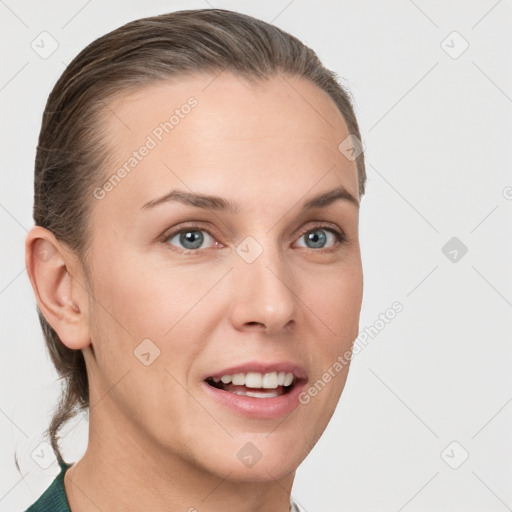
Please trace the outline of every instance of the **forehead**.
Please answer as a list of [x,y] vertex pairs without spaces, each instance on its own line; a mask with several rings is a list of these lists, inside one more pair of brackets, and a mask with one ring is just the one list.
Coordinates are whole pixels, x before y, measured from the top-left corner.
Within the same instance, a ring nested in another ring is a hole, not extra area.
[[[236,106],[254,110],[272,104],[276,107],[275,116],[270,112],[266,112],[266,121],[274,126],[279,118],[279,110],[292,106],[297,118],[308,118],[316,126],[322,125],[335,129],[340,123],[344,125],[344,121],[335,104],[328,94],[310,81],[301,77],[279,74],[263,79],[248,79],[226,71],[215,74],[191,74],[172,77],[135,88],[129,88],[123,93],[118,93],[110,103],[109,112],[123,114],[133,120],[140,120],[141,108],[146,114],[158,113],[160,117],[180,106],[189,96],[194,96],[200,104],[204,115],[222,110],[227,117],[234,110],[229,106]],[[282,118],[278,124],[292,124]]]
[[281,75],[251,84],[225,71],[219,75],[188,76],[152,84],[117,96],[108,105],[104,114],[104,124],[110,155],[105,179],[124,167],[128,175],[108,196],[113,201],[122,193],[134,203],[142,203],[172,186],[220,195],[244,195],[244,189],[268,194],[269,182],[276,189],[293,188],[294,183],[312,186],[326,175],[332,183],[342,183],[349,192],[358,197],[356,162],[348,161],[337,148],[349,134],[345,121],[331,98],[316,85],[302,78]]

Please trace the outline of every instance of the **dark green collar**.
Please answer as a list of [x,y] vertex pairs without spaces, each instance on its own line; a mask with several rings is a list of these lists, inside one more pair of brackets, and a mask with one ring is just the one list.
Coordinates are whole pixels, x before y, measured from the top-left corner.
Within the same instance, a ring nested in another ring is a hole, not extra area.
[[71,512],[65,491],[64,482],[64,475],[66,471],[71,465],[63,461],[59,462],[61,470],[51,484],[35,503],[28,508],[25,512]]

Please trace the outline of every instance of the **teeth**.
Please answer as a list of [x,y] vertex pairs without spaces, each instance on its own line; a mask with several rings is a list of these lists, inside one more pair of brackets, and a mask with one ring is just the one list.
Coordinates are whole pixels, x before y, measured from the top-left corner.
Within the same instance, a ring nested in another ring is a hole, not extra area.
[[247,396],[258,398],[270,398],[279,396],[280,395],[276,392],[270,392],[244,391],[235,391],[234,393],[238,395]]
[[259,373],[254,372],[250,372],[246,374],[245,379],[245,386],[251,388],[261,388],[262,386],[262,375]]
[[[263,374],[256,372],[248,372],[247,374],[243,373],[240,373],[232,375],[224,375],[219,379],[214,379],[215,383],[221,381],[225,384],[244,385],[248,388],[252,388],[275,389],[279,386],[290,386],[294,379],[293,373],[277,372],[272,372]],[[264,396],[269,396],[268,393]]]
[[232,377],[232,383],[235,385],[244,385],[245,383],[245,374],[241,373],[239,374],[234,374]]
[[278,377],[277,372],[273,372],[263,375],[262,382],[262,387],[268,389],[273,389],[277,388],[278,384]]
[[288,386],[292,383],[293,379],[293,374],[289,373],[287,373],[285,377],[284,384],[284,386]]

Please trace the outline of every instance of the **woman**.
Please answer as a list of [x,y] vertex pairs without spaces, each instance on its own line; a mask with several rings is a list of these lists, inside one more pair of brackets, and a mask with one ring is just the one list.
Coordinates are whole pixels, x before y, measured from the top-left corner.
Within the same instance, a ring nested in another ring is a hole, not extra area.
[[[26,239],[26,265],[38,304],[38,312],[51,358],[67,386],[48,433],[62,471],[29,511],[143,510],[252,511],[281,512],[301,509],[290,496],[296,469],[322,435],[335,409],[347,377],[352,344],[357,335],[362,298],[363,280],[358,233],[358,212],[366,177],[358,127],[349,96],[311,50],[292,36],[260,20],[227,10],[210,9],[177,12],[131,22],[91,43],[69,65],[51,92],[45,110],[36,157],[34,224]],[[89,438],[86,453],[75,463],[65,463],[59,449],[59,430],[79,410],[89,411]]]

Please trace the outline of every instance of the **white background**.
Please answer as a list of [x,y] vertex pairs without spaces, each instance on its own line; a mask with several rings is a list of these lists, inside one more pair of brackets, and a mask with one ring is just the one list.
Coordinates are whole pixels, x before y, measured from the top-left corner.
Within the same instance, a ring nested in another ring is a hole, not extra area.
[[[309,512],[372,511],[504,511],[512,508],[512,380],[510,368],[512,320],[512,196],[511,153],[512,75],[511,0],[437,1],[416,0],[319,2],[289,1],[203,1],[101,2],[97,0],[47,1],[0,0],[0,29],[2,45],[0,80],[1,123],[0,244],[1,385],[0,404],[0,511],[22,511],[46,489],[60,469],[55,462],[43,470],[30,456],[38,446],[61,390],[40,333],[33,296],[25,269],[23,241],[32,222],[33,162],[42,113],[47,96],[66,65],[88,42],[133,19],[186,8],[221,7],[253,15],[291,32],[315,50],[327,66],[338,73],[352,93],[366,148],[368,181],[361,212],[361,237],[365,287],[360,330],[370,326],[397,300],[404,308],[354,359],[340,404],[323,437],[298,471],[292,496]],[[64,458],[75,462],[86,448],[87,421],[71,422],[65,430]],[[45,60],[31,48],[31,42],[46,30],[60,46]],[[454,236],[468,247],[468,253],[454,263],[440,250]],[[15,450],[20,461],[21,475],[13,463]],[[466,40],[470,47],[455,59]]]

